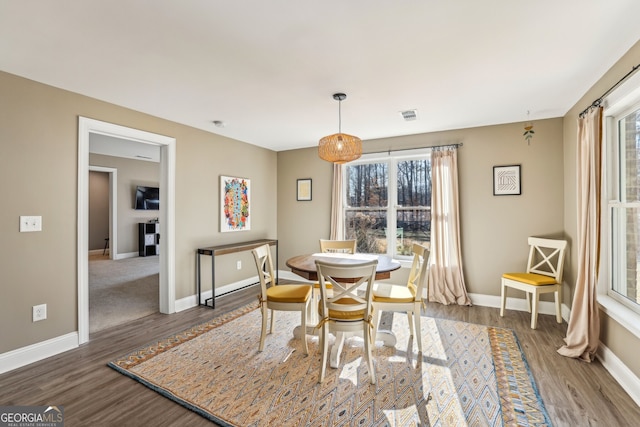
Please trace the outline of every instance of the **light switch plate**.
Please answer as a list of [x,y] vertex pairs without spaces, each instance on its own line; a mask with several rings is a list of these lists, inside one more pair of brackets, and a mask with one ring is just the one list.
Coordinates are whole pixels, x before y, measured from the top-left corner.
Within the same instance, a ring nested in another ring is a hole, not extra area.
[[42,230],[42,216],[20,216],[20,232],[33,232]]

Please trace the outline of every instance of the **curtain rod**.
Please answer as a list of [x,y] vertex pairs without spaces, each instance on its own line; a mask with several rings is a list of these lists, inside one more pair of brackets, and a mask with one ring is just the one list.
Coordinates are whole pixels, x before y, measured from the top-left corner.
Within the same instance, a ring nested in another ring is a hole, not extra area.
[[640,68],[640,64],[633,66],[631,70],[616,83],[612,86],[602,95],[598,98],[592,102],[592,104],[580,113],[579,116],[581,119],[590,109],[599,107],[601,104],[604,98],[608,95],[622,83],[632,75]]
[[464,143],[452,143],[448,144],[445,144],[432,146],[420,147],[409,148],[397,149],[391,149],[383,151],[370,152],[362,153],[365,154],[373,154],[386,153],[390,154],[392,152],[409,151],[413,150],[428,149],[435,149],[445,147],[462,147]]

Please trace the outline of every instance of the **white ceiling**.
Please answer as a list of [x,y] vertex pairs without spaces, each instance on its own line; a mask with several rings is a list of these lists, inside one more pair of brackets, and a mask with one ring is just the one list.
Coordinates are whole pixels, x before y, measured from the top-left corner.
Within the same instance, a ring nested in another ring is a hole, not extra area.
[[156,145],[133,141],[95,133],[90,133],[89,138],[89,153],[128,158],[134,160],[147,161],[158,163],[160,162],[160,147]]
[[[220,0],[0,0],[0,70],[225,136],[278,151],[317,145],[318,138],[338,131],[338,102],[331,97],[337,91],[349,95],[342,105],[342,131],[369,139],[562,116],[640,37],[640,1],[636,0],[397,0],[246,0],[242,1]],[[417,108],[418,120],[406,123],[398,112]],[[226,127],[215,127],[213,120],[225,121]]]

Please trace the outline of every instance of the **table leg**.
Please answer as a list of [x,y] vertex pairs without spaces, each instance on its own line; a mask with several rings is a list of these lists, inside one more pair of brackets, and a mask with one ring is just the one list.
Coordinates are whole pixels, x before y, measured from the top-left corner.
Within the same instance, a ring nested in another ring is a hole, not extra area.
[[215,308],[215,256],[212,252],[211,260],[212,270],[212,308],[216,309]]
[[376,340],[381,341],[383,341],[384,346],[391,347],[395,347],[397,340],[394,333],[392,331],[386,330],[378,330],[376,337]]
[[198,305],[202,305],[201,296],[201,283],[200,262],[200,257],[201,255],[199,251],[196,251],[196,281],[197,287]]
[[[355,335],[360,336],[363,334],[356,332],[337,332],[335,341],[331,349],[330,360],[330,366],[337,369],[340,365],[340,355],[344,346],[345,339]],[[392,331],[383,330],[379,330],[375,340],[382,341],[385,346],[394,347],[397,341],[395,336]]]
[[333,368],[338,368],[340,364],[340,355],[344,346],[344,342],[347,337],[347,332],[336,332],[336,338],[332,346],[330,356],[330,366]]

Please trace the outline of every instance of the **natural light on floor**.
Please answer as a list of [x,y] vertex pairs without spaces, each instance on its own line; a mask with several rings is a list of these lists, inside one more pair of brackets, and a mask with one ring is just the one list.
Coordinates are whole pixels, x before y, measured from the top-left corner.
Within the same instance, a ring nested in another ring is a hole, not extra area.
[[[457,385],[451,370],[447,367],[450,362],[446,353],[447,344],[441,339],[439,330],[435,320],[431,318],[423,318],[423,330],[425,323],[428,325],[429,347],[422,356],[422,364],[418,363],[419,354],[413,350],[413,354],[407,356],[407,349],[395,348],[395,354],[386,356],[390,370],[403,371],[409,364],[414,376],[418,375],[422,377],[421,389],[414,388],[410,393],[405,394],[405,398],[397,402],[395,408],[382,411],[390,425],[429,425],[438,418],[443,425],[466,426],[464,409],[459,397]],[[357,386],[359,381],[369,381],[368,377],[358,378],[358,367],[365,364],[364,357],[358,357],[350,362],[341,364],[339,378]],[[387,372],[381,369],[380,364],[376,364],[376,373],[378,386],[388,378]],[[410,385],[404,383],[404,378],[396,379],[397,383],[394,388],[399,390]],[[362,339],[358,337],[353,337],[351,344],[359,347],[364,345]],[[416,406],[416,401],[424,401],[424,407],[420,409]],[[428,368],[432,372],[428,375],[424,375],[423,369]],[[432,390],[439,390],[439,396],[433,396]],[[441,402],[446,402],[446,408],[438,407]],[[378,348],[374,352],[380,351],[380,341],[377,342]],[[380,396],[381,400],[385,400],[385,396]],[[405,318],[404,313],[398,316]],[[409,343],[413,347],[413,339]],[[423,396],[415,395],[420,392]],[[446,417],[442,418],[445,413]]]

